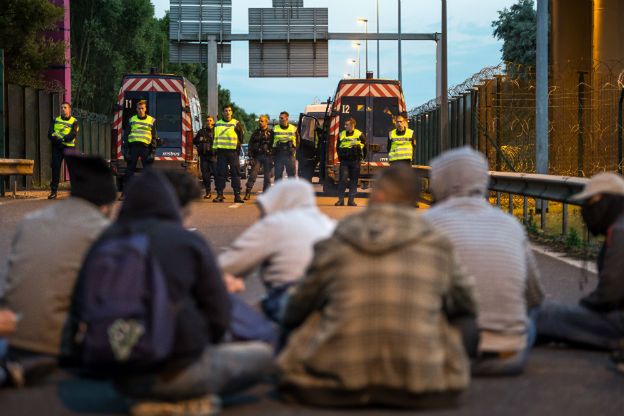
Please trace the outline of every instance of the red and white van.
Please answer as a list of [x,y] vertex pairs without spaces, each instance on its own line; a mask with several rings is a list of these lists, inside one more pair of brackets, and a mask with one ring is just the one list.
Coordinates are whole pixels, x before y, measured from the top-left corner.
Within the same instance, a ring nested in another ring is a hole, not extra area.
[[195,86],[182,76],[152,73],[148,74],[128,74],[123,77],[114,112],[113,127],[111,146],[111,167],[118,179],[119,186],[125,173],[126,163],[122,154],[122,145],[129,132],[128,127],[128,120],[136,114],[136,103],[140,100],[147,100],[147,112],[156,119],[156,125],[157,133],[162,142],[156,151],[154,166],[168,168],[183,168],[197,173],[197,156],[192,143],[194,135],[201,127],[201,106]]

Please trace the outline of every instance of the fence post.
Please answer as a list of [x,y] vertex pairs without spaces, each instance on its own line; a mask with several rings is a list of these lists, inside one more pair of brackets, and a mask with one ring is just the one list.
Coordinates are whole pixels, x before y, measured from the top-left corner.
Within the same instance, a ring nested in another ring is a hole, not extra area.
[[524,196],[523,199],[523,220],[525,225],[529,224],[528,223],[528,197]]
[[496,83],[495,108],[495,118],[496,140],[496,171],[501,171],[501,157],[499,149],[501,148],[501,99],[500,94],[501,84],[502,84],[500,75],[496,75]]
[[508,210],[509,214],[513,215],[514,208],[513,201],[513,195],[514,194],[510,193],[508,195]]
[[583,112],[584,108],[585,86],[585,72],[579,70],[578,99],[578,122],[579,126],[578,137],[578,160],[577,175],[581,177],[584,176],[584,127]]
[[565,236],[568,234],[568,204],[564,203],[562,205],[562,235]]

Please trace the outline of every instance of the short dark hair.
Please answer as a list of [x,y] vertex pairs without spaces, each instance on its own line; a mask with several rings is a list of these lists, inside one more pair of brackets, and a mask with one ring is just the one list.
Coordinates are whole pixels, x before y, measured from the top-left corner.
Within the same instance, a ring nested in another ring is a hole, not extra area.
[[136,105],[136,107],[143,105],[145,105],[147,108],[147,100],[139,100]]
[[407,120],[407,116],[402,113],[400,113],[396,115],[395,120],[399,118],[400,117],[406,120]]
[[231,104],[225,104],[224,106],[223,104],[222,110],[226,110],[224,109],[229,108],[233,111],[233,105]]
[[289,113],[287,111],[284,111],[280,112],[280,115],[284,115],[283,114],[287,116],[288,117],[289,117]]
[[357,124],[357,123],[355,119],[356,118],[350,117],[345,120],[345,123],[352,123],[355,127]]
[[416,207],[420,199],[422,188],[421,179],[414,169],[407,165],[401,164],[397,165],[393,165],[383,170],[376,176],[375,187],[383,190],[388,198],[388,202],[401,205]]
[[165,176],[172,186],[176,194],[180,207],[185,208],[191,201],[198,199],[201,195],[201,191],[197,181],[190,175],[184,171],[170,170],[165,170],[164,173]]
[[210,115],[211,114],[206,114],[205,119],[206,119],[210,118],[214,120],[215,119],[214,116]]
[[61,107],[63,105],[68,105],[71,109],[72,107],[71,103],[67,102],[69,101],[64,101],[61,103]]

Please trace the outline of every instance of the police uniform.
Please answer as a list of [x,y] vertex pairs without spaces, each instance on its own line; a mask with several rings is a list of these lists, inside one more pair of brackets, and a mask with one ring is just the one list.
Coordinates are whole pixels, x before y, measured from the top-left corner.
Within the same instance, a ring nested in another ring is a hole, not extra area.
[[48,136],[51,141],[52,147],[51,163],[52,177],[50,186],[51,190],[50,199],[56,198],[60,176],[61,165],[64,158],[66,149],[74,149],[76,145],[76,139],[79,128],[77,119],[72,116],[65,118],[60,116],[55,118],[49,129]]
[[400,163],[407,163],[410,165],[413,158],[414,148],[414,143],[415,139],[413,130],[408,128],[403,132],[398,132],[396,128],[390,132],[387,146],[388,150],[388,160],[391,164],[399,162]]
[[273,167],[272,150],[274,138],[273,131],[268,128],[264,130],[257,128],[251,136],[249,143],[249,155],[252,162],[251,170],[246,185],[246,192],[245,199],[248,199],[256,180],[261,166],[264,174],[263,187],[263,192],[265,192],[271,187],[271,171]]
[[211,194],[211,178],[216,176],[216,170],[217,160],[216,153],[213,147],[214,145],[214,128],[205,127],[200,129],[194,139],[193,143],[198,150],[200,169],[202,174],[202,178],[206,193],[206,198],[210,198]]
[[355,197],[357,190],[357,186],[360,173],[361,160],[366,157],[366,139],[364,135],[361,131],[354,129],[355,130],[349,135],[346,130],[342,131],[336,144],[336,149],[340,163],[340,174],[338,188],[339,201],[335,204],[339,206],[344,205],[344,194],[347,184],[347,178],[349,186],[348,205],[355,206]]
[[298,136],[296,127],[294,125],[288,124],[289,125],[285,128],[280,125],[275,126],[273,130],[274,141],[273,142],[273,157],[275,169],[275,181],[282,179],[284,168],[289,178],[295,177],[296,171],[295,167],[296,163],[295,155],[298,141]]
[[239,122],[233,118],[227,122],[221,119],[215,123],[214,132],[214,143],[213,147],[217,155],[217,174],[216,179],[217,197],[213,202],[223,202],[223,193],[229,166],[232,187],[235,195],[235,202],[242,202],[240,195],[241,188],[239,155],[241,147],[243,132]]
[[127,164],[124,187],[128,185],[136,170],[139,158],[141,159],[144,168],[152,164],[154,160],[155,149],[158,143],[158,138],[155,127],[156,119],[151,116],[146,114],[146,116],[142,118],[137,115],[135,115],[129,119],[129,133],[127,137],[127,152],[124,156],[127,160]]

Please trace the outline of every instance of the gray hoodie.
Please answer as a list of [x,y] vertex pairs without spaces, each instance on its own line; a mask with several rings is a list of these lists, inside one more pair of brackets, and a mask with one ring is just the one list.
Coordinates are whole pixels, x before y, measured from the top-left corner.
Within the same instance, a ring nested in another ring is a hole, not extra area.
[[260,266],[261,279],[271,287],[295,281],[303,275],[313,256],[313,247],[315,243],[330,236],[335,228],[335,222],[322,213],[317,207],[313,188],[308,182],[297,179],[281,180],[267,192],[258,198],[258,203],[264,215],[261,219],[245,231],[226,251],[219,255],[218,261],[224,272],[242,277]]

